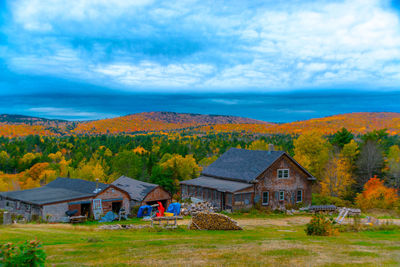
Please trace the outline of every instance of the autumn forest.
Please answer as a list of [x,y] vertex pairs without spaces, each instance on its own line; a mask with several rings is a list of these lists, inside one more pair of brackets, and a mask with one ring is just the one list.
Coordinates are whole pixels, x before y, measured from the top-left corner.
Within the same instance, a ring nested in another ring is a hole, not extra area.
[[[351,205],[357,204],[383,208],[391,208],[397,205],[397,191],[400,187],[400,136],[398,135],[400,115],[395,113],[357,113],[286,124],[277,124],[230,116],[214,116],[172,113],[147,113],[84,123],[41,119],[37,118],[2,115],[0,145],[0,191],[27,189],[41,186],[59,177],[80,178],[110,183],[122,175],[158,184],[173,193],[178,193],[179,181],[195,178],[205,168],[231,147],[259,150],[267,150],[270,144],[274,144],[275,150],[284,150],[291,155],[317,178],[315,201]],[[370,203],[365,200],[374,196],[365,194],[368,187],[371,192],[382,190],[387,196],[379,203]]]

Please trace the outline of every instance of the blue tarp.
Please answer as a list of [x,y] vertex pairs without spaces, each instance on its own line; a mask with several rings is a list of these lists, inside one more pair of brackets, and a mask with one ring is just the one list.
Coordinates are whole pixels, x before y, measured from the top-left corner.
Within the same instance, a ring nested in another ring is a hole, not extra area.
[[145,216],[150,216],[152,211],[152,207],[149,205],[143,205],[145,206],[141,206],[138,211],[137,216],[139,218],[141,218]]
[[180,214],[181,204],[179,203],[171,203],[168,207],[166,212],[172,213],[175,215],[173,216],[178,216]]
[[116,215],[111,211],[107,212],[105,216],[100,219],[99,222],[111,222],[115,220],[116,219]]

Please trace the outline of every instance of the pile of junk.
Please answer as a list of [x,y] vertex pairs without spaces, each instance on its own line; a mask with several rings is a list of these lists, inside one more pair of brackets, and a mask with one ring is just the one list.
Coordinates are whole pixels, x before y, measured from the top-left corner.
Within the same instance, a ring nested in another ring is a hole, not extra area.
[[150,220],[155,217],[167,217],[178,216],[180,215],[181,205],[180,203],[171,203],[165,211],[165,209],[161,202],[157,202],[157,204],[149,205],[144,205],[139,208],[137,215],[138,218],[143,218],[143,220]]

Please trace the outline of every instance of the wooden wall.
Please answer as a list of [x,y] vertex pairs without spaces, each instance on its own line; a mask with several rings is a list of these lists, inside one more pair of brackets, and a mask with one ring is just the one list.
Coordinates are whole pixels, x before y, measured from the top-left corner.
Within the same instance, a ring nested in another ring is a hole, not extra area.
[[[297,194],[298,189],[303,191],[303,203],[307,205],[311,204],[311,196],[312,182],[306,178],[310,177],[298,166],[290,159],[285,155],[272,165],[262,174],[260,176],[256,185],[255,194],[260,201],[262,201],[262,192],[269,191],[269,203],[268,207],[272,209],[283,209],[287,204],[296,204],[296,195],[294,195],[294,203],[293,202],[293,194]],[[278,179],[277,169],[289,169],[290,175],[288,179]],[[284,191],[284,201],[280,201],[275,193],[280,191]]]

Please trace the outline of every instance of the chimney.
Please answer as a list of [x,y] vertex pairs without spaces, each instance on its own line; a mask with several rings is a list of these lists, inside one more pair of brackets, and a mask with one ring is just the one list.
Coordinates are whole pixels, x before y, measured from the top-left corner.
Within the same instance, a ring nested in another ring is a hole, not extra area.
[[98,188],[99,179],[97,178],[96,178],[96,187],[94,191],[94,193],[98,194],[97,193],[101,190]]
[[272,150],[273,152],[274,150],[274,145],[272,144],[268,144],[268,151],[270,155]]

